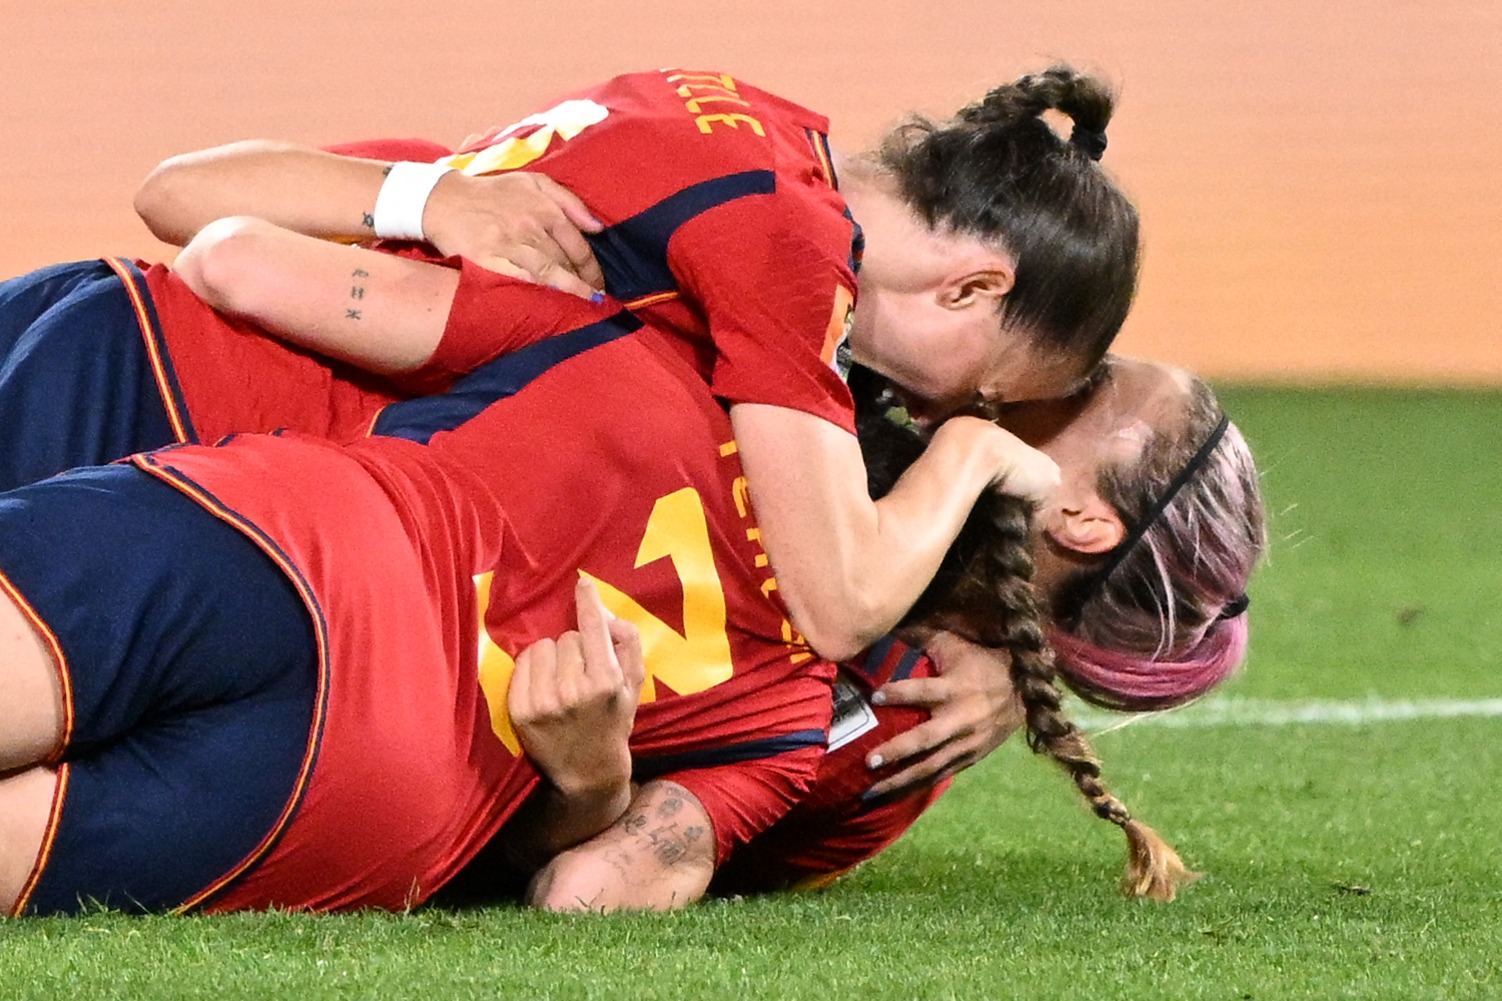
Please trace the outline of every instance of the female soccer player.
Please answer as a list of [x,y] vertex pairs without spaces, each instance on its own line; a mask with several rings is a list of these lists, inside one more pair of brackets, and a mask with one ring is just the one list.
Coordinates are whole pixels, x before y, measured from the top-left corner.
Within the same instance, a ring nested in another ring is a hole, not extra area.
[[[469,145],[441,166],[375,162],[277,146],[237,145],[167,163],[137,199],[143,215],[163,238],[182,243],[216,217],[250,214],[313,236],[354,241],[385,235],[425,240],[442,253],[483,256],[482,174],[526,167],[577,192],[605,227],[590,238],[610,295],[650,321],[679,331],[716,394],[728,402],[772,558],[795,621],[821,654],[850,657],[887,631],[929,577],[976,496],[993,483],[1019,488],[1008,442],[982,425],[947,426],[919,467],[879,503],[864,496],[847,392],[839,380],[847,327],[852,356],[893,378],[934,414],[973,402],[1063,395],[1083,381],[1119,329],[1135,291],[1137,215],[1097,165],[1113,103],[1099,81],[1059,68],[999,87],[943,125],[919,122],[897,130],[871,157],[843,162],[840,186],[824,139],[825,119],[723,74],[670,70],[619,77]],[[439,344],[446,304],[483,276],[447,271],[436,286],[414,287],[395,261],[328,274],[320,323],[277,323],[284,272],[265,268],[264,233],[228,222],[199,235],[193,285],[218,308],[256,319],[335,358],[366,350],[394,288],[428,304],[431,323],[397,325],[407,341],[387,341],[386,371],[407,371],[456,346]],[[1074,118],[1072,139],[1058,138],[1041,116],[1054,109]],[[321,274],[296,257],[285,265],[307,279]],[[864,245],[860,295],[854,273]]]
[[[548,343],[566,351],[546,366],[519,369],[506,357],[469,375],[450,393],[386,407],[372,437],[344,447],[301,435],[231,437],[219,447],[185,446],[74,471],[0,495],[0,578],[7,596],[0,654],[0,881],[17,913],[68,913],[89,897],[132,909],[404,907],[420,902],[474,854],[538,783],[507,710],[510,679],[520,652],[573,626],[576,581],[590,578],[613,613],[638,625],[647,669],[629,760],[639,775],[695,784],[725,852],[771,822],[807,787],[828,727],[830,667],[797,638],[775,593],[726,418],[702,381],[662,338],[620,309],[554,293],[573,319]],[[596,792],[604,826],[624,804],[618,790]]]
[[[1011,653],[1018,699],[1010,726],[1026,725],[1030,743],[1062,765],[1099,816],[1123,827],[1132,845],[1124,888],[1130,894],[1168,900],[1188,874],[1171,850],[1137,823],[1101,782],[1099,764],[1082,735],[1060,712],[1050,647],[1074,651],[1095,646],[1079,632],[1109,630],[1112,613],[1123,618],[1111,656],[1058,662],[1064,682],[1089,701],[1112,708],[1162,708],[1202,694],[1240,663],[1246,643],[1245,586],[1263,546],[1263,520],[1255,468],[1236,428],[1226,425],[1207,387],[1180,369],[1115,357],[1082,402],[1018,407],[1006,417],[1016,429],[1059,461],[1066,486],[1055,504],[1037,514],[1043,535],[1027,560],[1015,510],[987,529],[993,541],[1010,533],[1013,547],[942,573],[909,616],[922,631],[915,638],[946,658],[973,655],[959,639],[927,636],[934,622]],[[879,743],[921,724],[921,713],[871,702],[868,694],[895,676],[926,673],[930,665],[915,652],[887,642],[841,674],[830,745],[812,789],[785,817],[724,860],[681,835],[701,821],[692,792],[666,783],[649,783],[612,829],[552,860],[532,883],[530,902],[554,909],[669,908],[693,902],[711,886],[738,893],[821,886],[891,844],[944,790],[946,783],[891,798],[868,795],[866,757]],[[879,419],[862,422],[876,492],[887,486],[917,447]],[[1178,600],[1165,575],[1143,573],[1137,549],[1180,574],[1185,523],[1199,524],[1197,603]],[[1081,605],[1080,594],[1132,594],[1130,608]],[[1041,611],[1027,598],[1029,574],[1045,602]],[[1135,629],[1134,646],[1119,640]],[[997,617],[998,603],[1013,613]]]
[[[417,205],[420,235],[498,267],[487,234],[511,220],[509,199],[498,218],[495,191],[525,192],[529,180],[552,211],[535,239],[588,273],[583,253],[559,220],[594,226],[545,173],[489,177],[489,170],[520,165],[555,173],[588,194],[610,226],[593,237],[613,296],[688,335],[685,345],[742,424],[771,552],[799,623],[811,622],[820,649],[851,648],[916,592],[978,490],[1003,477],[1012,490],[1046,493],[1053,473],[1033,457],[1026,469],[1000,468],[998,457],[1011,443],[983,425],[949,425],[919,468],[878,507],[855,490],[858,452],[848,436],[849,402],[829,366],[850,319],[856,355],[893,374],[942,410],[1004,383],[1012,396],[1057,392],[1098,357],[1125,314],[1135,279],[1136,216],[1096,166],[1111,101],[1097,82],[1061,69],[1001,87],[942,127],[917,123],[895,133],[877,158],[849,162],[838,194],[820,117],[721,75],[658,73],[623,78],[474,144],[461,155],[470,174],[445,175],[430,206]],[[215,440],[224,433],[284,426],[334,438],[363,427],[378,405],[406,392],[445,388],[458,372],[511,347],[488,294],[500,279],[471,264],[419,280],[372,255],[331,277],[319,324],[280,331],[338,355],[340,336],[383,347],[381,369],[426,369],[398,385],[305,355],[271,350],[246,326],[211,312],[167,269],[116,261],[52,270],[0,288],[0,311],[12,348],[0,380],[0,409],[11,427],[46,425],[57,432],[13,438],[0,471],[5,486],[170,441]],[[160,234],[181,241],[222,210],[254,210],[324,236],[360,239],[401,233],[386,226],[407,188],[382,183],[379,163],[310,154],[319,175],[289,183],[280,172],[293,151],[251,145],[173,161],[143,187],[138,204]],[[289,288],[275,272],[237,273],[234,249],[250,236],[243,225],[213,253],[189,254],[182,262],[227,310],[256,315],[258,290],[279,304]],[[845,202],[864,218],[871,237],[861,305],[852,312],[854,230]],[[1056,138],[1039,115],[1055,105],[1077,119],[1072,141]],[[143,333],[108,345],[77,334],[100,325]],[[405,160],[447,152],[410,142],[381,148]],[[510,255],[547,278],[546,260],[512,247]],[[414,353],[389,332],[426,336]],[[352,171],[376,183],[342,189]],[[813,594],[830,596],[829,606],[804,608]]]
[[[521,476],[536,448],[511,461],[479,448],[488,436],[434,433],[427,447],[414,446],[455,401],[422,400],[387,411],[400,436],[343,451],[301,439],[236,439],[220,450],[178,449],[105,470],[80,471],[0,498],[0,556],[10,593],[26,599],[9,614],[1,762],[13,775],[0,784],[8,824],[3,870],[22,910],[69,910],[81,894],[147,907],[402,906],[418,901],[468,859],[535,781],[516,758],[483,665],[465,664],[462,624],[473,610],[467,567],[488,566],[508,540],[568,579],[571,553],[613,537],[618,510],[586,533]],[[738,634],[730,674],[693,697],[647,704],[632,742],[638,770],[652,763],[652,711],[675,727],[674,752],[647,771],[691,794],[706,820],[676,829],[721,860],[786,806],[820,731],[818,680],[751,576],[698,562],[690,498],[679,489],[654,501],[636,562],[665,547],[682,601],[684,660],[670,679],[659,651],[653,672],[683,690],[721,634],[701,614],[718,590]],[[579,385],[601,396],[601,415],[621,413],[623,385],[659,393],[663,417],[623,429],[615,419],[593,426],[602,457],[616,452],[614,435],[648,434],[655,443],[684,438],[695,395],[711,429],[691,460],[659,466],[649,480],[700,470],[711,455],[721,463],[722,489],[694,496],[711,514],[711,549],[735,551],[745,519],[722,418],[692,376],[679,377],[686,400],[655,374],[648,340],[618,337],[533,380],[514,400],[486,412],[506,416],[503,427],[547,441],[577,408]],[[533,568],[493,580],[506,628],[534,637],[559,631],[558,588]],[[597,460],[578,464],[582,496],[592,496],[619,473]],[[636,545],[625,545],[618,563],[608,577],[624,580]],[[123,628],[101,631],[95,605],[107,606]],[[494,385],[484,371],[461,394],[472,399]],[[54,750],[63,762],[56,770],[35,764]],[[700,720],[698,740],[682,731],[687,720]],[[413,538],[412,523],[440,528]],[[754,553],[729,565],[756,568]]]

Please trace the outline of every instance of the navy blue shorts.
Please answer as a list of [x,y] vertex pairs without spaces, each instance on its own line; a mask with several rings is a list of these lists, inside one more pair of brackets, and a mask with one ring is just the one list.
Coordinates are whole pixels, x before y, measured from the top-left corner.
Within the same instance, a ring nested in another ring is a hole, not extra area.
[[115,262],[134,287],[128,285],[108,262],[98,260],[52,266],[0,283],[0,426],[7,440],[0,447],[0,491],[34,481],[71,467],[107,463],[128,454],[195,438],[184,416],[176,428],[164,403],[163,391],[178,395],[143,278],[131,264]]
[[315,739],[312,730],[318,690],[318,654],[311,614],[285,573],[247,537],[172,487],[131,465],[82,469],[0,494],[0,572],[57,640],[68,701],[68,727],[59,770],[64,796],[21,913],[66,915],[93,901],[127,911],[171,910],[231,872],[259,846],[293,804]]

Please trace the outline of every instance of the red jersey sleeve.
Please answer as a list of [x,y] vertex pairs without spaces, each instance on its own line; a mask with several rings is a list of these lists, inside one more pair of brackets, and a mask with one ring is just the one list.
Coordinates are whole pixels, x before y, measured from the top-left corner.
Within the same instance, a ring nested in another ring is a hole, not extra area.
[[465,258],[456,257],[437,262],[459,269],[460,279],[439,345],[431,358],[419,368],[391,379],[405,391],[417,395],[442,391],[457,378],[504,354],[518,351],[558,333],[577,329],[620,312],[617,304],[597,303],[557,290],[490,271]]
[[820,192],[807,188],[738,198],[696,216],[677,229],[669,244],[669,264],[687,296],[701,304],[717,351],[709,384],[716,395],[732,403],[760,403],[809,412],[853,433],[853,403],[837,367],[854,299],[855,280],[851,260],[853,229],[832,189]]
[[927,718],[923,711],[905,707],[874,707],[867,698],[871,691],[890,680],[933,675],[932,662],[920,652],[889,638],[876,646],[860,662],[844,666],[835,688],[836,713],[830,730],[830,746],[809,793],[777,823],[751,841],[718,869],[711,889],[717,893],[752,893],[821,888],[891,845],[948,789],[949,781],[891,800],[868,802],[861,797],[883,773],[868,770],[865,758],[875,747]]
[[950,785],[947,779],[938,786],[866,808],[853,807],[847,815],[827,817],[817,825],[807,825],[808,816],[795,812],[768,832],[765,841],[757,839],[716,873],[711,889],[717,895],[817,890],[824,888],[893,844]]
[[823,747],[808,746],[769,757],[741,763],[670,773],[657,777],[685,787],[697,798],[710,818],[716,843],[716,866],[723,864],[735,851],[783,817],[809,788],[823,753]]

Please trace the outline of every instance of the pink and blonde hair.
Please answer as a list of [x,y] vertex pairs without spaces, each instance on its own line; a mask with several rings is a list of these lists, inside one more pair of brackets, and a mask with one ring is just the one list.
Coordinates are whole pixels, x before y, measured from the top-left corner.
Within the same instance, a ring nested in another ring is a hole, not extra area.
[[[1229,676],[1243,661],[1249,644],[1245,589],[1266,545],[1265,515],[1255,463],[1240,430],[1229,423],[1207,452],[1202,447],[1225,419],[1211,389],[1197,378],[1192,386],[1183,421],[1176,433],[1154,435],[1136,461],[1102,471],[1097,490],[1133,530],[1121,549],[1108,555],[1096,569],[1082,571],[1063,585],[1055,597],[1049,637],[1060,671],[1071,688],[1091,703],[1117,710],[1141,711],[1171,708],[1204,694]],[[1158,512],[1159,503],[1182,477],[1179,488]]]

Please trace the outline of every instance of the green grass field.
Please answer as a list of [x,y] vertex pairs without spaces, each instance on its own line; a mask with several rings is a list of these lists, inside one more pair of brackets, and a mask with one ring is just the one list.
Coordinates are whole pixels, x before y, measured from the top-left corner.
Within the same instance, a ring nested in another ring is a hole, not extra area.
[[1081,807],[1061,775],[1017,746],[1004,748],[966,776],[902,843],[827,893],[709,904],[671,916],[555,917],[509,909],[317,918],[255,914],[223,919],[136,919],[102,914],[79,919],[0,923],[0,999],[19,998],[765,998],[1413,999],[1502,997],[1502,756],[1502,393],[1224,389],[1222,396],[1258,451],[1273,520],[1271,559],[1252,588],[1254,645],[1248,669],[1212,701],[1099,736],[1107,777],[1133,810],[1167,836],[1206,877],[1169,906],[1126,901],[1114,894],[1124,839]]

